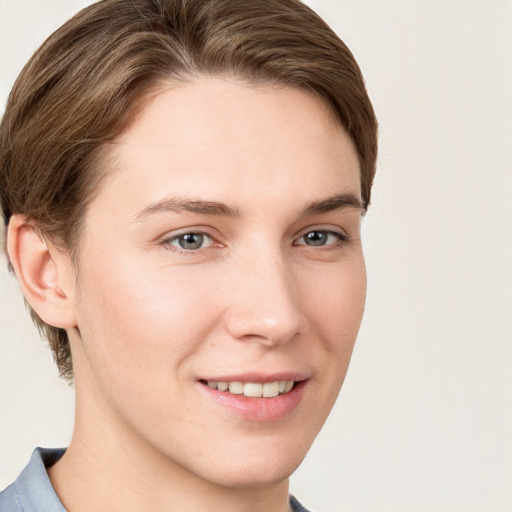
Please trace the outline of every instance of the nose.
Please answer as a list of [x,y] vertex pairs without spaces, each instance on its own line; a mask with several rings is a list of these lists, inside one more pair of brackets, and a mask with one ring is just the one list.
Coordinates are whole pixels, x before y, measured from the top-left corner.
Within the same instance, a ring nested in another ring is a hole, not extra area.
[[286,343],[295,337],[304,327],[305,320],[301,311],[298,291],[291,267],[279,253],[272,255],[267,254],[256,258],[252,258],[243,265],[236,274],[236,278],[230,282],[229,291],[230,305],[225,315],[225,322],[228,332],[236,339],[259,343],[270,347]]

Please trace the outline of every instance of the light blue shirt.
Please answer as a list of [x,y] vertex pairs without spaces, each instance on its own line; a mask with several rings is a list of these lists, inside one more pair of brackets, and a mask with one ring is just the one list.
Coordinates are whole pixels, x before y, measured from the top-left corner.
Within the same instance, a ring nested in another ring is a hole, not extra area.
[[34,451],[28,464],[21,473],[15,482],[6,488],[0,495],[0,512],[66,512],[52,486],[46,471],[46,467],[53,465],[64,453],[66,449],[48,449],[36,448]]
[[[36,448],[33,453],[29,462],[15,482],[0,493],[0,512],[67,512],[60,501],[52,486],[47,473],[46,468],[57,462],[64,453],[66,449],[50,449]],[[293,512],[308,512],[294,497],[290,495],[290,506]]]

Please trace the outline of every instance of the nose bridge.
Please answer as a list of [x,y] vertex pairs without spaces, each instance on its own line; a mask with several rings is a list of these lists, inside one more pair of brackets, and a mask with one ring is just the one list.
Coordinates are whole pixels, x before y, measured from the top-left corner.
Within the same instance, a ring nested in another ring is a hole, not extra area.
[[233,337],[240,339],[252,340],[269,345],[284,343],[294,337],[300,330],[301,314],[291,263],[278,248],[270,249],[263,244],[251,256],[242,258],[237,279],[231,283],[231,303],[226,315],[226,326]]

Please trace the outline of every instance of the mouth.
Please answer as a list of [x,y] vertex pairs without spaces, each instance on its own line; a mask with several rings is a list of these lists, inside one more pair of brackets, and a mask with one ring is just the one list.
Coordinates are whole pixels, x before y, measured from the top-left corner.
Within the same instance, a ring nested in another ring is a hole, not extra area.
[[242,419],[254,422],[271,422],[285,419],[291,415],[299,406],[306,391],[310,378],[306,375],[292,375],[288,373],[271,377],[267,376],[248,375],[244,376],[232,376],[233,381],[226,377],[222,380],[200,379],[198,383],[203,391],[205,397]]
[[236,395],[242,395],[246,397],[259,398],[273,398],[278,396],[288,394],[294,387],[297,381],[291,380],[285,380],[261,383],[255,382],[227,381],[199,380],[202,384],[207,386],[212,389]]

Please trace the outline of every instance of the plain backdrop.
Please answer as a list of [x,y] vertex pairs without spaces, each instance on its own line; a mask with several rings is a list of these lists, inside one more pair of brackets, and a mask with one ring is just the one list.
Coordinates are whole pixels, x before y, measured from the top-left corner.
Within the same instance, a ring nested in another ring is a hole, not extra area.
[[[310,509],[320,512],[512,512],[512,2],[508,0],[314,0],[308,2],[330,23],[355,54],[363,70],[380,122],[380,158],[372,205],[363,226],[369,278],[367,310],[347,379],[336,407],[308,457],[292,480],[291,488]],[[22,469],[35,446],[64,446],[69,442],[73,419],[73,390],[59,380],[48,350],[29,322],[15,279],[7,273],[3,255],[0,262],[0,489],[12,481]],[[25,61],[50,32],[88,2],[83,0],[0,0],[0,100],[2,107],[13,82]]]

